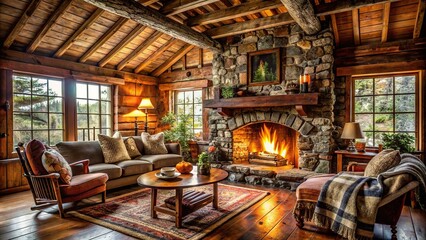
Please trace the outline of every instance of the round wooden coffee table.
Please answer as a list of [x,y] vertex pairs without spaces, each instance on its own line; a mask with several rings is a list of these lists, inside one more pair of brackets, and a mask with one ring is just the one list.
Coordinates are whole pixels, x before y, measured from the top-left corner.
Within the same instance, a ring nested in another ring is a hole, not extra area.
[[[137,181],[140,186],[151,188],[151,218],[157,218],[157,212],[161,212],[175,217],[176,221],[176,227],[180,228],[182,225],[183,210],[182,212],[183,193],[183,189],[204,185],[213,184],[213,196],[200,202],[195,206],[194,211],[202,207],[211,202],[213,202],[213,207],[217,209],[218,207],[218,182],[219,182],[227,178],[228,173],[222,169],[214,168],[211,169],[210,175],[198,175],[196,166],[190,174],[182,174],[176,178],[166,180],[160,179],[155,176],[155,174],[161,171],[158,170],[143,174],[138,177]],[[175,211],[164,204],[157,206],[157,189],[175,189],[176,193],[175,198]]]

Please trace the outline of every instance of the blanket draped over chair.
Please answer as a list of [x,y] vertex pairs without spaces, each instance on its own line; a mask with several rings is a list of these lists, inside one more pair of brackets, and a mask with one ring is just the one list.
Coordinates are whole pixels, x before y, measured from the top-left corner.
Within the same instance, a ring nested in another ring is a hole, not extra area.
[[317,203],[313,213],[304,213],[313,219],[305,219],[310,220],[320,227],[328,228],[340,235],[349,239],[371,239],[374,234],[374,225],[380,201],[385,196],[397,190],[406,184],[414,177],[420,184],[417,193],[417,197],[422,209],[425,205],[426,173],[426,167],[419,159],[410,154],[402,154],[400,164],[393,168],[381,174],[376,178],[366,177],[343,172],[338,174],[327,182],[322,189]]

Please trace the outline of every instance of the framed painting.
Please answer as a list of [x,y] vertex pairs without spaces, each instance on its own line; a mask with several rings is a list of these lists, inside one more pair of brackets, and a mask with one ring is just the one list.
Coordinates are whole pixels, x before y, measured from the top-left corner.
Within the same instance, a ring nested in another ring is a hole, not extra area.
[[273,84],[280,84],[280,48],[271,49],[248,53],[248,86],[255,86]]

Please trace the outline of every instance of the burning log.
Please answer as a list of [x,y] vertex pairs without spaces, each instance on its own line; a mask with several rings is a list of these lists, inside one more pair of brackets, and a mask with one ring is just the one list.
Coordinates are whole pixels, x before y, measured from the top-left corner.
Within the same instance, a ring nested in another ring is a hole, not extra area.
[[287,160],[280,155],[279,154],[264,152],[257,153],[259,152],[255,152],[253,153],[249,153],[249,163],[254,164],[264,165],[273,166],[282,166],[286,165]]

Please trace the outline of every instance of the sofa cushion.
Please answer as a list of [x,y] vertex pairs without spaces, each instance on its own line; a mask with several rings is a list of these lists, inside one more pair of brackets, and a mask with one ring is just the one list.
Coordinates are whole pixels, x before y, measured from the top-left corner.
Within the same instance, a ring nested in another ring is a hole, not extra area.
[[61,142],[56,145],[57,149],[66,160],[70,163],[76,162],[85,159],[90,159],[90,165],[104,162],[103,153],[102,155],[102,150],[98,141],[68,141],[66,142]]
[[108,179],[108,175],[103,173],[91,173],[89,174],[85,174],[74,176],[71,181],[69,185],[61,185],[60,188],[61,194],[64,196],[68,196],[77,195],[85,192],[100,186],[104,185]]
[[128,153],[125,145],[120,133],[118,132],[117,132],[111,137],[102,134],[98,134],[99,143],[100,143],[105,162],[106,163],[114,163],[125,160],[130,160],[131,158]]
[[122,168],[122,176],[129,176],[133,175],[146,173],[153,170],[152,165],[150,162],[139,160],[127,160],[125,161],[124,161],[117,163],[118,166]]
[[382,173],[399,164],[401,160],[401,158],[400,154],[398,150],[385,150],[379,153],[370,160],[367,165],[364,172],[364,176],[369,177],[376,177],[381,173]]
[[133,137],[129,137],[125,139],[124,138],[124,143],[126,147],[127,151],[129,155],[132,159],[134,158],[142,155],[140,151],[139,151],[134,138]]
[[42,163],[44,167],[48,173],[58,173],[60,174],[60,178],[59,178],[61,182],[66,184],[70,184],[72,176],[72,171],[70,166],[63,156],[55,150],[50,148],[45,150],[42,156]]
[[[134,140],[138,149],[141,154],[144,154],[143,142],[142,141],[141,135],[137,136],[132,136],[132,137]],[[130,137],[123,137],[124,140]]]
[[304,201],[317,202],[319,196],[322,188],[326,182],[334,176],[335,175],[323,175],[325,176],[312,177],[308,179],[297,187],[296,192],[296,196],[298,201]]
[[168,152],[164,143],[164,133],[161,132],[154,135],[150,135],[149,133],[143,132],[141,135],[143,144],[144,146],[144,153],[148,155],[159,154],[167,154]]
[[181,155],[175,154],[160,154],[156,155],[144,155],[138,158],[140,160],[144,160],[149,162],[153,164],[153,169],[158,169],[163,167],[167,167],[174,166],[178,163],[183,159]]
[[45,150],[46,149],[44,145],[41,141],[35,139],[28,142],[28,143],[25,148],[26,148],[26,156],[32,171],[35,175],[45,175],[49,173],[46,170],[43,166],[41,159],[43,154]]
[[121,177],[122,173],[122,171],[121,167],[120,167],[115,164],[99,163],[100,164],[90,165],[89,166],[89,172],[92,173],[105,173],[107,174],[109,179],[115,179]]

